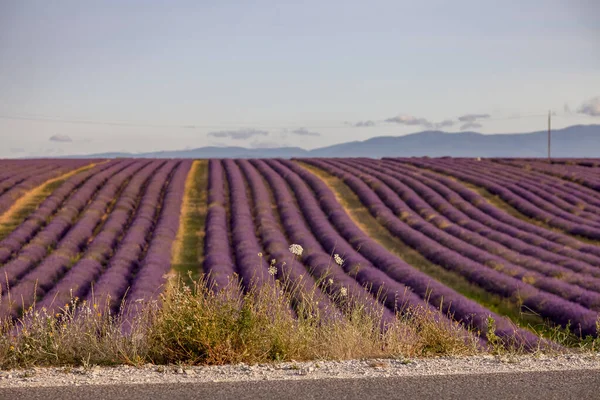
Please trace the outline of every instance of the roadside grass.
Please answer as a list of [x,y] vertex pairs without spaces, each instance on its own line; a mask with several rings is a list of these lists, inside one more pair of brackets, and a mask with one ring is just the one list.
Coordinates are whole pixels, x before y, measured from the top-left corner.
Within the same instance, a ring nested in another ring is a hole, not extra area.
[[68,172],[58,177],[49,180],[27,192],[22,196],[4,213],[0,217],[0,240],[4,239],[9,234],[17,227],[26,220],[29,215],[55,190],[61,186],[67,179],[79,173],[89,170],[99,163],[92,163],[82,167]]
[[195,160],[189,172],[186,182],[181,212],[181,221],[178,233],[172,249],[172,271],[181,276],[187,277],[191,275],[191,279],[197,279],[202,271],[202,264],[204,249],[204,228],[207,210],[208,160]]
[[[317,312],[318,308],[310,294],[303,296],[302,302],[296,306],[296,315],[290,311],[289,305],[298,298],[292,286],[279,281],[244,293],[241,286],[233,282],[222,292],[216,294],[208,288],[205,281],[195,281],[192,287],[185,286],[173,291],[173,295],[163,303],[162,316],[153,330],[150,341],[161,351],[150,356],[155,362],[166,363],[184,362],[198,364],[260,363],[278,361],[326,359],[333,360],[380,357],[416,357],[440,355],[467,355],[479,353],[478,341],[473,334],[465,338],[465,331],[456,323],[449,325],[437,322],[433,312],[424,310],[414,310],[400,317],[382,331],[380,322],[382,316],[380,311],[368,310],[355,302],[347,302],[353,306],[345,307],[340,318],[334,317],[326,311]],[[339,293],[335,300],[338,304],[347,300]]]
[[516,325],[530,330],[539,335],[570,347],[583,345],[585,340],[574,335],[567,330],[558,327],[532,311],[523,309],[522,305],[510,300],[488,292],[459,275],[431,262],[415,250],[406,244],[399,238],[393,235],[374,217],[370,213],[353,191],[340,179],[318,168],[300,161],[295,161],[301,166],[317,176],[327,184],[354,222],[370,237],[375,240],[393,254],[434,279],[455,290],[468,298],[477,302],[493,312],[510,318]]
[[[465,335],[465,330],[457,323],[447,324],[436,320],[436,313],[428,310],[412,310],[381,330],[381,313],[359,306],[360,302],[348,302],[356,305],[343,309],[342,317],[333,318],[327,311],[319,312],[310,295],[306,296],[296,315],[290,312],[289,302],[297,298],[285,283],[278,281],[246,292],[235,282],[215,294],[207,285],[207,281],[202,274],[199,280],[177,278],[168,282],[170,286],[158,301],[136,304],[137,312],[133,320],[125,321],[123,313],[111,314],[110,309],[100,305],[81,303],[75,298],[56,315],[48,315],[46,310],[33,307],[18,321],[6,320],[0,324],[0,368],[23,368],[37,366],[143,365],[147,363],[162,364],[198,364],[261,363],[297,360],[335,360],[365,358],[396,358],[440,356],[466,356],[483,352],[475,335]],[[123,329],[123,321],[131,328]]]

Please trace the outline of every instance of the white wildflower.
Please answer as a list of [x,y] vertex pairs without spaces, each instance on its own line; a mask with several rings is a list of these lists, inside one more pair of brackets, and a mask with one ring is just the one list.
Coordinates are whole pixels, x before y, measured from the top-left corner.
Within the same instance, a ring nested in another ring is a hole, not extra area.
[[277,268],[273,263],[269,266],[268,271],[271,276],[273,276],[277,274]]
[[329,278],[328,281],[328,282],[331,286],[334,282],[332,278]]
[[290,244],[289,250],[291,253],[298,256],[302,256],[303,252],[303,249],[301,245],[297,244],[292,244],[291,246]]
[[340,254],[334,254],[334,259],[337,264],[341,266],[343,265],[344,261],[339,255]]
[[258,254],[259,257],[262,257],[263,255],[262,251],[261,253],[260,251]]
[[343,297],[347,296],[347,288],[343,287],[341,287],[340,290],[340,295]]

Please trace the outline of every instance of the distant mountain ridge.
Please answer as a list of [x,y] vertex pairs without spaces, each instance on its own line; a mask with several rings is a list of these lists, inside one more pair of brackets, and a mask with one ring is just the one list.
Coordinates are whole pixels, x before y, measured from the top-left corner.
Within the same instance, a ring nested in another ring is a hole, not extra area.
[[[139,153],[108,153],[74,156],[66,156],[70,158],[111,158],[122,157],[145,158],[273,158],[328,157],[372,157],[370,158],[423,156],[436,157],[448,156],[455,157],[545,157],[547,153],[547,131],[517,134],[482,134],[474,132],[451,133],[440,131],[425,131],[401,136],[379,136],[363,141],[348,142],[310,150],[294,147],[255,149],[240,147],[201,147],[196,149]],[[600,157],[600,125],[577,125],[552,131],[552,157]]]

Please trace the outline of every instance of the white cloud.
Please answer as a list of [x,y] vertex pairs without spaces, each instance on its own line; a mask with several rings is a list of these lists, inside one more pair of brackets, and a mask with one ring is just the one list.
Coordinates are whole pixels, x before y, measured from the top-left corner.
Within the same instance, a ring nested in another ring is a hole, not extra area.
[[300,128],[296,129],[289,132],[296,135],[307,136],[321,136],[321,134],[317,132],[307,130],[306,128]]
[[360,121],[356,123],[352,124],[355,127],[372,127],[376,126],[376,123],[374,121],[370,120],[365,120],[367,121]]
[[468,114],[461,116],[457,119],[461,122],[474,122],[477,120],[483,119],[487,119],[491,117],[489,114]]
[[579,113],[591,116],[596,116],[594,117],[600,116],[600,96],[593,98],[583,103],[577,111]]
[[413,126],[419,126],[417,125],[426,126],[430,126],[431,124],[429,121],[423,118],[418,118],[414,116],[406,115],[398,115],[398,116],[386,119],[385,122]]
[[451,127],[456,123],[451,120],[446,120],[439,122],[435,123],[428,120],[424,118],[419,118],[414,116],[406,115],[398,115],[398,116],[386,119],[385,122],[398,124],[410,126],[421,126],[429,129],[433,128],[437,129]]
[[48,139],[51,141],[58,142],[71,142],[73,141],[70,136],[67,135],[57,134],[52,136]]
[[208,136],[216,137],[221,138],[229,138],[235,140],[243,140],[248,139],[255,136],[264,136],[269,135],[267,131],[252,129],[241,129],[237,130],[221,131],[212,132],[208,133]]

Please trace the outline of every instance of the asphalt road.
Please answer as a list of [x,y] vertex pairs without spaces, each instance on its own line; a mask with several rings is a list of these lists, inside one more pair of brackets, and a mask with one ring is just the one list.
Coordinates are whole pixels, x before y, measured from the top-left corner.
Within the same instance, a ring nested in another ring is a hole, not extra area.
[[34,399],[45,400],[56,399],[67,400],[120,399],[135,400],[150,399],[154,400],[163,399],[297,399],[396,399],[486,399],[600,399],[600,372],[592,370],[573,371],[509,373],[474,375],[414,376],[405,377],[358,379],[294,380],[206,383],[151,384],[70,386],[66,387],[36,387],[0,389],[0,399],[14,399],[23,400]]

